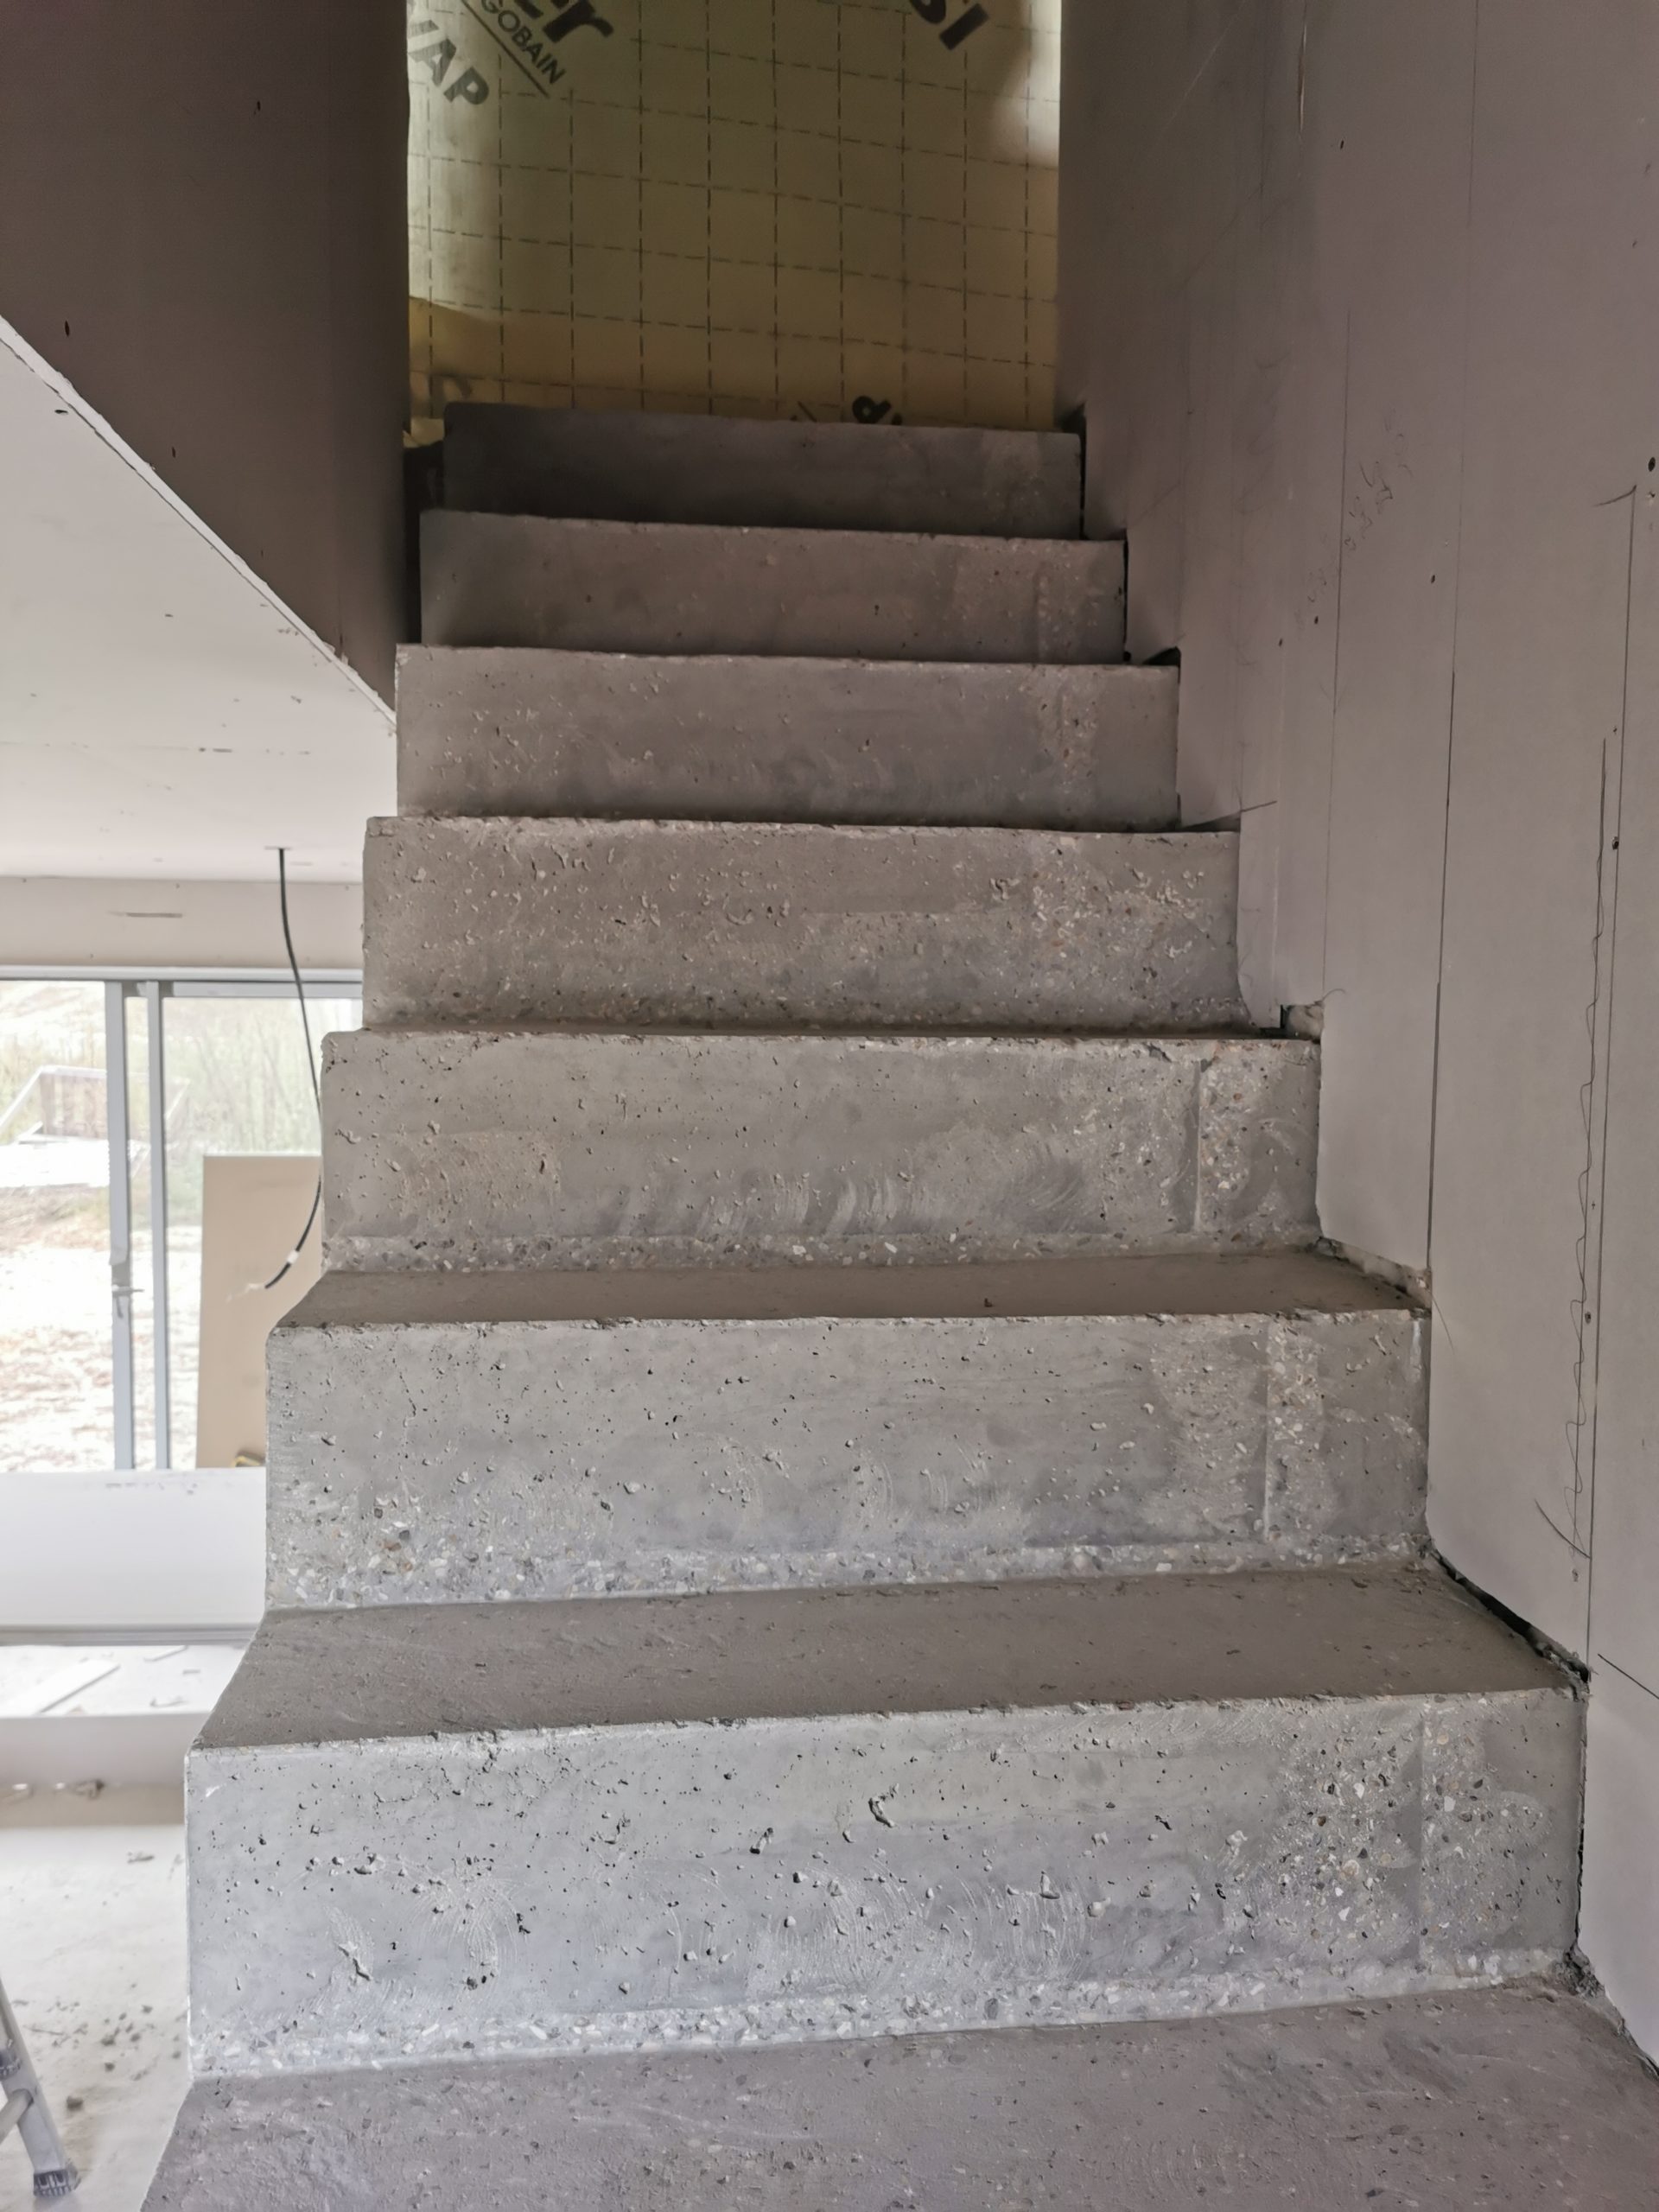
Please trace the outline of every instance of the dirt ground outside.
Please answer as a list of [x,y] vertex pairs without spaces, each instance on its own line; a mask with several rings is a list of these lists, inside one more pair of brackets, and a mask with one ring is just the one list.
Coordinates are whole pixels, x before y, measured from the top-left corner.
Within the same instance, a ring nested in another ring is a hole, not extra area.
[[[0,1190],[0,1471],[86,1470],[110,1466],[113,1461],[112,1352],[106,1193],[99,1189]],[[200,1288],[200,1226],[175,1224],[169,1239],[174,1465],[194,1465]],[[147,1236],[134,1246],[134,1354],[139,1465],[154,1463],[154,1375],[149,1243]]]

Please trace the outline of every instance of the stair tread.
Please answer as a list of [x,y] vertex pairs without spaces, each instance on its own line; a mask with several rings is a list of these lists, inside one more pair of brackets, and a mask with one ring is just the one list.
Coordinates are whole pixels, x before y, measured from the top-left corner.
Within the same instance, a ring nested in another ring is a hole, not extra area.
[[[781,819],[728,820],[655,813],[615,817],[495,814],[481,818],[460,812],[437,815],[390,815],[368,817],[368,833],[391,841],[403,832],[416,839],[449,836],[474,849],[496,849],[513,836],[556,848],[578,839],[617,842],[631,834],[661,843],[671,838],[709,849],[740,832],[747,840],[767,836],[799,853],[821,848],[880,852],[899,857],[908,849],[925,855],[931,851],[1039,854],[1046,850],[1077,851],[1128,861],[1161,849],[1199,858],[1236,848],[1236,830],[1166,825],[1137,830],[1081,830],[1007,824],[804,823]],[[894,883],[895,903],[903,900],[902,888]]]
[[276,1326],[283,1329],[671,1319],[749,1322],[823,1317],[880,1320],[1138,1315],[1278,1315],[1309,1311],[1327,1314],[1408,1309],[1413,1302],[1404,1293],[1330,1255],[1295,1251],[848,1268],[820,1265],[594,1269],[328,1270]]
[[793,1046],[844,1046],[859,1051],[911,1044],[997,1047],[1070,1053],[1090,1047],[1141,1053],[1150,1048],[1161,1058],[1178,1062],[1190,1046],[1204,1056],[1226,1047],[1261,1047],[1287,1060],[1318,1054],[1318,1041],[1288,1033],[1217,1022],[1191,1029],[1153,1027],[1131,1032],[1099,1032],[1071,1026],[1033,1032],[984,1022],[968,1025],[919,1021],[845,1029],[782,1018],[774,1026],[713,1027],[685,1021],[489,1020],[460,1022],[428,1017],[406,1020],[365,1022],[356,1030],[329,1033],[325,1044],[341,1048],[358,1037],[444,1044],[462,1039],[474,1045],[564,1038],[644,1044],[787,1048]]
[[1054,431],[769,420],[631,410],[601,412],[486,404],[453,405],[446,411],[445,504],[493,511],[628,519],[683,518],[740,523],[785,521],[816,528],[855,518],[864,527],[1078,537],[1081,528],[1081,442],[1075,435]]
[[1091,2212],[1109,2199],[1144,2212],[1186,2212],[1219,2199],[1259,2208],[1291,2202],[1358,2212],[1373,2198],[1475,2212],[1560,2201],[1588,2212],[1618,2212],[1648,2201],[1659,2158],[1659,2085],[1606,2013],[1543,1982],[1508,1987],[1163,2022],[958,2032],[868,2042],[417,2066],[195,2084],[146,2212],[337,2212],[341,2205],[443,2204],[448,2212],[542,2212],[555,2174],[561,2203],[649,2212],[673,2203],[689,2212],[862,2212],[894,2202],[973,2212],[993,2202],[1031,2202],[1034,2174],[1051,2212]]
[[1570,1690],[1570,1680],[1444,1574],[1411,1567],[1309,1568],[1110,1579],[611,1598],[271,1613],[200,1738],[195,1756],[277,1746],[446,1734],[796,1719],[866,1713],[1237,1702],[1266,1700],[1488,1695],[1509,1691]]
[[[651,549],[751,548],[774,566],[798,556],[808,573],[816,559],[871,557],[886,563],[940,555],[982,562],[993,575],[1001,568],[1033,563],[1056,573],[1082,572],[1121,563],[1124,541],[1118,537],[1076,538],[990,537],[976,532],[754,524],[695,521],[630,520],[509,512],[451,506],[427,511],[422,521],[438,550],[448,550],[461,533],[485,543]],[[1019,661],[1019,656],[1003,656],[999,664]],[[850,653],[832,658],[858,659],[861,655]]]

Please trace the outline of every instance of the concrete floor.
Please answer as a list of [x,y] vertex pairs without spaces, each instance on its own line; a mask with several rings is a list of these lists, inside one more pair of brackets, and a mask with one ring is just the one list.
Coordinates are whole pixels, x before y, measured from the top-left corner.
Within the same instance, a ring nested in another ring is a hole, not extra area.
[[[84,2178],[73,2203],[82,2212],[137,2212],[189,2081],[185,2050],[185,1948],[182,1802],[178,1789],[108,1789],[92,1798],[44,1789],[0,1802],[0,1971],[69,2151]],[[14,2137],[0,2142],[0,2212],[21,2212],[33,2202],[28,2163]]]

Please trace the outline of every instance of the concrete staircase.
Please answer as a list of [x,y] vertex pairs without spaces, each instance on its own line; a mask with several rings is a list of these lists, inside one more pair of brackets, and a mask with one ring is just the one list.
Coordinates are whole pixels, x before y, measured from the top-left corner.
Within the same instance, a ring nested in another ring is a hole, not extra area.
[[[1376,2091],[1402,2052],[1429,2047],[1478,2125],[1496,2043],[1554,2032],[1548,1991],[1436,1994],[1550,1972],[1573,1941],[1582,1711],[1574,1685],[1424,1558],[1424,1316],[1317,1247],[1315,1045],[1248,1031],[1235,980],[1236,838],[1174,827],[1174,673],[1122,665],[1122,548],[1078,537],[1078,449],[1065,436],[462,410],[451,419],[446,510],[426,518],[426,639],[401,671],[399,817],[370,827],[365,1031],[331,1041],[325,1075],[326,1275],[271,1341],[270,1616],[190,1763],[194,2094],[149,2202],[169,2212],[245,2207],[1090,2204],[1114,2171],[1136,2206],[1183,2206],[1228,2178],[1336,2205],[1302,2149],[1189,2168],[1190,2106],[1291,2083],[1342,2049],[1319,2126],[1392,2156]],[[1122,2103],[1183,2081],[1160,2150]]]

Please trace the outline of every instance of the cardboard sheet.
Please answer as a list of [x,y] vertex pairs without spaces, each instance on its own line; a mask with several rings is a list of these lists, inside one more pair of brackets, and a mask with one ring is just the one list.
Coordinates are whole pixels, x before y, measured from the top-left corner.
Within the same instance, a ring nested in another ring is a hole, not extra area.
[[316,1158],[289,1154],[220,1155],[204,1156],[197,1465],[222,1468],[264,1462],[265,1449],[265,1341],[269,1331],[315,1282],[321,1265],[321,1224],[315,1222],[296,1262],[274,1288],[264,1287],[290,1252],[311,1205],[320,1166]]

